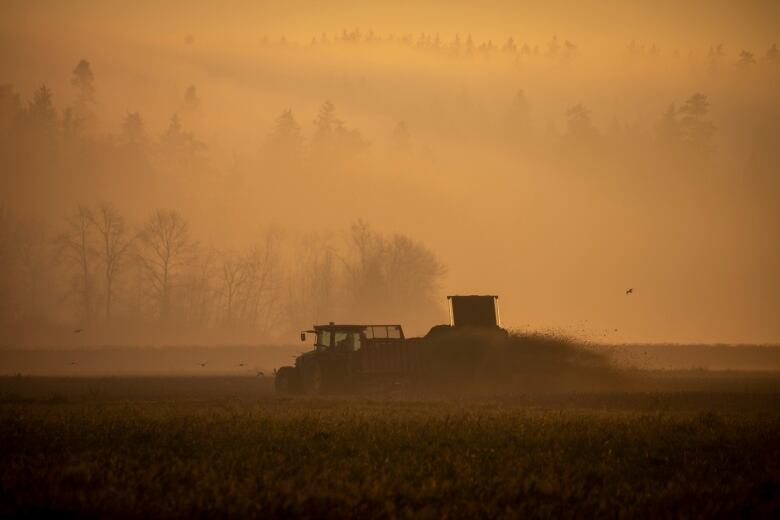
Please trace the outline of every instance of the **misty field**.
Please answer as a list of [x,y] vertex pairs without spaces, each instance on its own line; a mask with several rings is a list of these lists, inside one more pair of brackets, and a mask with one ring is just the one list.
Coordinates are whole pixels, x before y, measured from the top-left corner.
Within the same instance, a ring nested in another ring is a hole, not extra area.
[[[0,382],[0,514],[70,513],[81,516],[191,516],[195,515],[349,517],[420,516],[424,517],[611,516],[770,516],[780,508],[780,405],[777,375],[679,374],[654,378],[654,391],[487,396],[464,398],[390,395],[320,399],[279,399],[271,396],[269,378],[3,378]],[[687,381],[708,378],[706,393]]]

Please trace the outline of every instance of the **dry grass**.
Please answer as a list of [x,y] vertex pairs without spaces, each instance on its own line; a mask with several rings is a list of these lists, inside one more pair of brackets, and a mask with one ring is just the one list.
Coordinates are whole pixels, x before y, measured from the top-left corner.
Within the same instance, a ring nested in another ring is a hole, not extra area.
[[[466,517],[541,516],[772,516],[780,507],[780,418],[777,385],[760,391],[736,391],[713,375],[712,392],[682,391],[672,384],[672,392],[574,393],[522,394],[492,398],[405,400],[388,398],[274,399],[251,378],[50,380],[15,378],[2,380],[0,410],[0,514],[71,513],[80,516],[197,516],[201,515],[337,517],[444,516]],[[745,389],[751,386],[751,376],[743,376]],[[183,398],[188,387],[195,398]]]

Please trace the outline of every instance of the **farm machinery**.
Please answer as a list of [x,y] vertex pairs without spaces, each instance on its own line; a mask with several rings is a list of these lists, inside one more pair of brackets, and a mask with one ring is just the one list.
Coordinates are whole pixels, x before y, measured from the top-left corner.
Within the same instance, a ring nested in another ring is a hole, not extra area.
[[338,324],[331,322],[325,325],[315,325],[313,329],[302,331],[299,338],[305,342],[310,336],[314,337],[313,349],[298,356],[293,366],[280,367],[275,377],[275,389],[278,394],[301,394],[310,395],[357,392],[370,388],[401,384],[422,384],[434,378],[451,357],[452,347],[467,338],[479,338],[480,343],[486,339],[506,336],[507,332],[501,327],[497,296],[491,295],[447,296],[451,323],[434,326],[424,337],[406,338],[400,324]]

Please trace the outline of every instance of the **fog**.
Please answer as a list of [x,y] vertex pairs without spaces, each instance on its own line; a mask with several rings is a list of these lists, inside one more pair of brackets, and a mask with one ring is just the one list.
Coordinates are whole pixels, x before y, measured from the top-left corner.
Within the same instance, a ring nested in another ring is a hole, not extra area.
[[780,8],[775,2],[667,2],[627,3],[507,2],[335,3],[326,9],[319,2],[164,2],[8,2],[0,5],[0,345],[113,345],[281,343],[295,340],[297,331],[328,321],[402,323],[410,335],[447,321],[446,294],[499,294],[503,326],[522,331],[552,331],[598,342],[780,343],[780,52],[776,46]]

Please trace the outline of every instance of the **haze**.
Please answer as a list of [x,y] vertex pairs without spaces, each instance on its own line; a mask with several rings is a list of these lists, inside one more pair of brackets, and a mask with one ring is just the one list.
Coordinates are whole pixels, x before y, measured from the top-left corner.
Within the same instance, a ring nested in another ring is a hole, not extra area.
[[[499,294],[504,326],[525,330],[551,330],[602,342],[780,343],[780,61],[777,2],[579,2],[386,2],[336,2],[326,9],[321,2],[5,2],[0,7],[0,338],[3,344],[132,344],[285,342],[314,323],[333,320],[401,322],[414,334],[447,320],[446,294]],[[181,230],[169,280],[162,281],[154,229]],[[120,223],[113,249],[105,247],[105,223]]]

